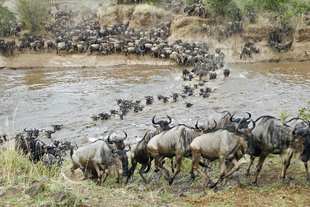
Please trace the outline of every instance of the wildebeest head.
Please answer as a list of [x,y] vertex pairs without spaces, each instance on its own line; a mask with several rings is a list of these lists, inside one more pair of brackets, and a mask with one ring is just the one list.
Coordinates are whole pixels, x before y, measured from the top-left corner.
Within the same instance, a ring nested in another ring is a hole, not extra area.
[[124,141],[127,137],[127,133],[123,131],[125,135],[125,137],[121,139],[113,140],[110,139],[111,134],[109,135],[107,140],[108,144],[112,145],[113,147],[114,145],[114,149],[117,150],[123,150],[125,149],[125,145]]
[[203,127],[198,125],[199,119],[196,121],[195,128],[202,131],[204,132],[202,133],[208,133],[212,132],[216,129],[217,125],[216,121],[213,119],[215,125],[213,127],[209,127],[206,129]]
[[123,176],[128,176],[129,172],[128,167],[128,159],[127,152],[131,150],[131,148],[132,147],[128,146],[129,149],[125,150],[112,150],[112,154],[113,152],[114,156],[117,156],[121,163]]
[[254,121],[252,119],[251,121],[253,124],[252,128],[240,128],[241,122],[239,123],[237,128],[237,132],[243,135],[243,136],[247,142],[248,146],[247,147],[247,152],[249,155],[253,155],[255,154],[255,150],[253,144],[253,136],[252,131],[255,127],[256,125]]
[[169,124],[172,122],[171,118],[167,115],[166,115],[169,120],[170,121],[162,120],[155,122],[155,118],[156,114],[152,119],[152,123],[155,125],[157,125],[162,129],[160,130],[166,131],[164,130],[169,130],[170,128]]
[[246,118],[233,118],[235,114],[232,115],[230,119],[231,122],[234,123],[235,123],[235,128],[236,126],[235,130],[246,128],[248,128],[248,124],[250,123],[251,115],[250,113],[246,112],[248,115],[248,117]]
[[301,159],[303,162],[307,162],[309,160],[310,156],[310,128],[303,128],[299,129],[295,129],[293,132],[293,135],[298,136],[302,138],[302,142],[304,147],[303,151],[301,155]]
[[0,144],[1,144],[7,141],[6,135],[1,135],[0,138]]

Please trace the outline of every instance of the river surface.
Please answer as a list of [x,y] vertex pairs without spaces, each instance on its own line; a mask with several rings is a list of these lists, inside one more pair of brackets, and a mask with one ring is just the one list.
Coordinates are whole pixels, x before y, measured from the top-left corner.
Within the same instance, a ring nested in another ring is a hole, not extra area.
[[[63,129],[52,135],[54,139],[70,141],[79,145],[100,138],[106,138],[110,132],[123,137],[123,130],[128,133],[127,142],[132,143],[137,142],[144,134],[148,130],[153,128],[151,120],[155,114],[157,119],[164,118],[166,114],[171,116],[174,124],[182,123],[194,126],[197,119],[201,119],[201,123],[205,116],[214,112],[229,110],[239,116],[246,116],[244,112],[250,112],[254,120],[261,115],[271,115],[279,117],[282,111],[295,116],[299,108],[305,107],[310,99],[310,63],[277,63],[275,64],[238,64],[228,66],[231,70],[231,74],[228,79],[224,79],[220,69],[217,80],[208,81],[203,88],[207,86],[212,88],[211,96],[205,99],[199,96],[199,87],[195,92],[193,96],[173,102],[163,103],[157,100],[157,95],[169,96],[174,92],[182,92],[182,85],[198,83],[198,79],[191,82],[181,80],[181,68],[131,67],[70,68],[17,69],[0,69],[0,134],[4,133],[10,135],[20,132],[25,128],[52,129],[51,124],[63,124]],[[145,109],[137,114],[132,111],[121,120],[117,115],[108,120],[91,121],[90,115],[108,111],[119,108],[115,100],[119,98],[133,100],[141,100],[141,104]],[[153,95],[155,100],[153,105],[146,106],[144,96]],[[185,105],[186,100],[194,105],[187,109]]]

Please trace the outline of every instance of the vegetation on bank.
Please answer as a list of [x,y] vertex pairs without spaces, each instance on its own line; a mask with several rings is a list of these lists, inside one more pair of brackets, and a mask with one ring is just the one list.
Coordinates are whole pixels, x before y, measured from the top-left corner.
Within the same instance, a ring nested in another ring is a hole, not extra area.
[[5,0],[0,0],[0,32],[0,36],[3,36],[10,33],[11,28],[11,24],[14,19],[15,21],[15,16],[8,8],[3,5],[4,1]]
[[[249,12],[255,12],[256,16],[263,15],[266,19],[266,15],[272,17],[269,20],[272,25],[277,24],[279,20],[286,24],[296,25],[296,18],[301,18],[306,15],[310,12],[310,0],[202,0],[202,1],[206,8],[207,13],[212,17],[216,19],[220,17],[225,17],[231,20],[239,20],[240,15],[247,16]],[[198,1],[195,0],[186,0],[187,5],[191,5]]]
[[18,6],[18,14],[22,23],[23,24],[24,24],[26,28],[30,30],[30,32],[36,32],[41,31],[45,23],[49,22],[50,16],[49,9],[47,0],[20,0]]

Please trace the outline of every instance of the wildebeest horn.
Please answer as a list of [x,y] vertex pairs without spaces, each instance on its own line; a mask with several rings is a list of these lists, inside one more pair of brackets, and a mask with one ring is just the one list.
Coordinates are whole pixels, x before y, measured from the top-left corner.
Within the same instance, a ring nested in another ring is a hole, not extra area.
[[111,133],[110,133],[107,140],[109,144],[113,144],[112,143],[110,140]]
[[127,138],[127,133],[124,131],[123,131],[125,135],[125,138],[121,139],[124,140]]
[[171,120],[170,116],[166,115],[168,117],[169,121],[168,125],[172,122],[172,118]]
[[245,112],[250,116],[244,120],[246,120],[246,121],[250,119],[251,118],[251,114],[249,112]]
[[154,115],[152,119],[152,123],[155,125],[157,125],[159,124],[155,122],[155,116],[157,115]]
[[199,129],[198,124],[199,119],[197,120],[195,125],[196,129]]
[[123,150],[126,152],[127,152],[131,150],[131,146],[129,145],[128,144],[129,149],[127,150]]
[[209,130],[213,130],[212,131],[217,127],[217,122],[213,119],[213,120],[215,124],[216,125]]
[[231,115],[232,114],[228,111],[227,110],[220,112],[222,113],[226,112],[227,114],[225,116],[228,114],[230,117]]
[[252,120],[251,120],[253,124],[252,128],[250,130],[252,131],[255,127],[256,125],[254,121]]
[[233,118],[235,114],[234,114],[230,117],[230,121],[233,122],[234,122],[234,119]]

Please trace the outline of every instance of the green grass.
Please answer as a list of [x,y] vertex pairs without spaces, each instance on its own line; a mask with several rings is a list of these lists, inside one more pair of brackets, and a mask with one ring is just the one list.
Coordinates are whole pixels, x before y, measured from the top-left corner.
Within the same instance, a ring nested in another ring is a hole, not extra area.
[[[244,176],[247,165],[243,163],[238,171],[240,176],[241,187],[237,187],[235,178],[229,180],[226,188],[219,184],[219,190],[216,192],[206,187],[207,182],[196,172],[197,177],[195,181],[189,183],[190,177],[189,172],[191,168],[191,159],[183,159],[181,173],[177,176],[174,184],[170,186],[163,177],[151,178],[154,167],[146,174],[146,178],[149,183],[145,185],[137,172],[134,176],[134,182],[124,186],[124,178],[122,184],[115,184],[115,176],[109,176],[106,182],[101,186],[96,185],[94,181],[78,181],[79,179],[68,180],[63,178],[61,171],[70,177],[71,159],[65,160],[62,170],[56,167],[48,168],[40,163],[35,164],[30,161],[13,148],[9,148],[3,151],[0,157],[0,192],[4,192],[11,187],[15,187],[21,190],[19,193],[5,197],[0,197],[0,203],[9,206],[41,206],[47,204],[53,206],[78,206],[82,205],[91,206],[101,206],[107,204],[110,206],[181,206],[255,206],[259,203],[266,206],[304,206],[310,204],[309,192],[310,194],[310,188],[309,184],[305,182],[305,175],[302,163],[298,161],[291,165],[286,174],[294,179],[288,183],[283,184],[279,178],[281,169],[281,163],[278,156],[270,156],[265,160],[270,164],[265,164],[259,176],[258,181],[259,187],[255,187],[249,184],[252,179],[254,167],[251,169],[252,176],[248,177]],[[25,191],[35,182],[44,182],[46,187],[44,191],[33,197],[25,195]],[[212,169],[209,174],[212,180],[215,180],[219,172],[218,162],[215,161],[208,164]],[[60,192],[68,193],[68,197],[62,201],[55,201],[55,195]],[[166,160],[165,166],[170,170],[170,160]],[[254,166],[258,163],[256,159]]]

